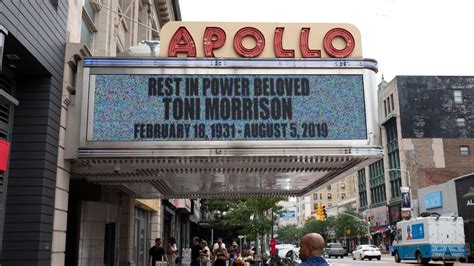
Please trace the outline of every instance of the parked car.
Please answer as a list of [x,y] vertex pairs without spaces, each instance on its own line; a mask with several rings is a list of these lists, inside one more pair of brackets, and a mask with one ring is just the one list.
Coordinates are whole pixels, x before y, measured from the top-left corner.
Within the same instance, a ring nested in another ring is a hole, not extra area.
[[342,246],[342,244],[340,243],[328,243],[323,251],[323,254],[328,257],[330,258],[333,257],[339,257],[343,258],[346,252]]
[[274,247],[276,247],[278,256],[281,258],[284,258],[289,250],[292,250],[296,248],[296,246],[292,244],[278,244]]
[[374,245],[360,245],[356,247],[356,249],[352,252],[352,256],[353,260],[359,259],[363,260],[367,257],[371,261],[374,257],[378,260],[382,259],[381,258],[381,252],[379,248]]

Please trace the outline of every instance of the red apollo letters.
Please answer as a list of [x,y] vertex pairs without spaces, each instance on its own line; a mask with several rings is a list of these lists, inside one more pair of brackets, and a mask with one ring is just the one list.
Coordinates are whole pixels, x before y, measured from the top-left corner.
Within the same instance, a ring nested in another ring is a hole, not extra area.
[[[264,35],[261,31],[253,27],[243,27],[237,31],[233,37],[233,49],[239,56],[247,58],[254,58],[259,56],[264,50],[266,43]],[[341,28],[333,28],[325,34],[322,45],[324,50],[330,57],[337,58],[346,58],[351,54],[355,47],[355,41],[353,36],[348,30]],[[193,38],[189,31],[183,25],[176,30],[171,39],[168,48],[168,57],[175,57],[179,54],[184,54],[188,57],[196,57],[196,46]],[[206,27],[203,38],[203,48],[205,57],[215,57],[214,51],[223,47],[226,41],[226,33],[221,27]],[[285,49],[283,45],[283,39],[284,27],[275,27],[273,45],[276,58],[295,58],[295,51],[292,49]],[[304,58],[321,58],[321,50],[309,48],[309,42],[310,28],[303,27],[300,32],[299,45],[300,54]],[[345,47],[341,49],[335,48],[332,41],[336,38],[342,38],[345,42]],[[255,46],[249,49],[243,45],[244,38],[253,38],[255,41]]]

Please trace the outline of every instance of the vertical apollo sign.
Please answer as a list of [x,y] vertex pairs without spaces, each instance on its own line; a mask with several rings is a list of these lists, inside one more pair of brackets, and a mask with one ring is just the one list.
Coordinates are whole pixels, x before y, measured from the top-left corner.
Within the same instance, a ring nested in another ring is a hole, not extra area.
[[[365,76],[361,70],[322,69],[308,68],[303,64],[296,68],[296,64],[304,59],[361,57],[360,38],[357,28],[347,24],[313,24],[309,25],[293,24],[269,24],[195,23],[169,22],[162,32],[160,56],[166,58],[172,57],[183,58],[251,58],[234,67],[202,66],[192,67],[194,61],[185,61],[189,65],[164,68],[142,67],[143,61],[134,63],[140,68],[126,69],[91,70],[89,98],[89,123],[87,140],[93,142],[135,143],[144,142],[157,144],[180,141],[248,142],[267,141],[363,141],[368,139]],[[264,63],[277,67],[262,67],[253,64],[252,59],[273,58]],[[282,59],[293,59],[296,63],[281,67]],[[219,61],[233,63],[228,59]]]

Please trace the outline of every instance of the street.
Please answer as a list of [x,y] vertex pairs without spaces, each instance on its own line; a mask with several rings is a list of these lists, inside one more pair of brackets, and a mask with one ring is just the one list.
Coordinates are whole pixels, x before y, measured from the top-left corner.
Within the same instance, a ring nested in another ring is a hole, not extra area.
[[[339,258],[335,259],[333,258],[329,259],[329,260],[333,266],[354,265],[367,265],[372,264],[377,265],[381,264],[386,265],[399,265],[397,266],[406,265],[417,265],[416,261],[402,261],[402,263],[395,263],[394,258],[390,255],[384,254],[386,255],[382,255],[382,259],[379,261],[375,259],[371,261],[367,260],[353,260],[351,256],[347,256],[342,259]],[[429,265],[443,265],[443,263],[441,262],[430,262]],[[455,263],[455,265],[474,265],[473,263]]]

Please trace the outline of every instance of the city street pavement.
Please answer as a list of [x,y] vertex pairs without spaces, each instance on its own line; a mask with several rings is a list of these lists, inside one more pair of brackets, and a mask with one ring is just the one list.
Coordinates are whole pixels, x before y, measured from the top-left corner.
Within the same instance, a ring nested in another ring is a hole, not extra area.
[[[399,266],[406,265],[419,265],[414,261],[402,261],[402,263],[395,263],[394,258],[390,255],[384,254],[386,255],[382,255],[382,257],[380,261],[374,259],[371,261],[367,260],[367,259],[362,261],[360,260],[353,260],[351,255],[343,258],[344,259],[338,258],[337,259],[333,258],[329,259],[329,260],[333,266],[354,265],[372,265],[370,264],[377,265],[381,264],[386,265],[395,265]],[[468,263],[455,263],[454,265],[464,266],[467,265],[474,265],[474,264]],[[443,265],[443,263],[441,262],[430,262],[429,265]]]

